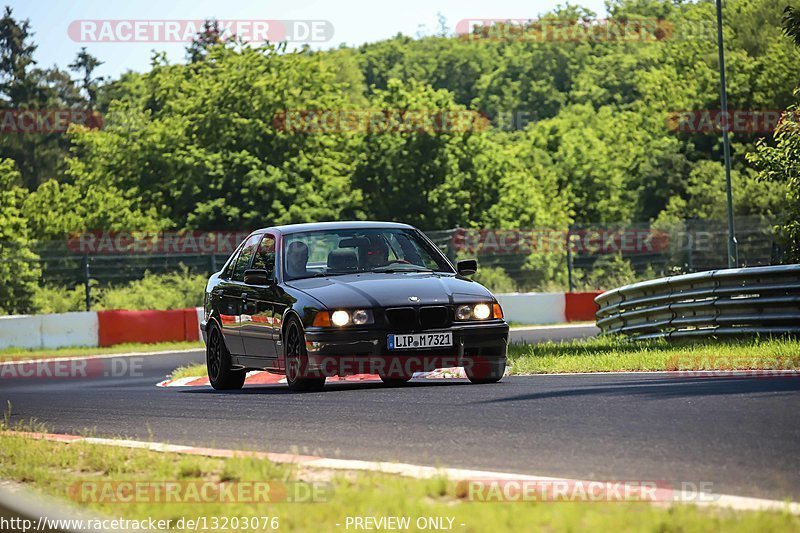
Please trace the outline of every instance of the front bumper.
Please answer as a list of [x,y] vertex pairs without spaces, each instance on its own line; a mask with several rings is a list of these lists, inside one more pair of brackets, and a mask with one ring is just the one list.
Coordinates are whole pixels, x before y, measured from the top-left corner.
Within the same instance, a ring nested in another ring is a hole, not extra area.
[[[336,329],[308,327],[305,332],[309,370],[321,371],[327,375],[342,375],[368,373],[382,373],[380,368],[399,367],[407,374],[457,366],[468,367],[477,361],[506,360],[509,326],[501,320],[485,323],[473,323],[455,324],[450,327],[423,331],[399,331],[375,328],[371,329],[351,328]],[[433,333],[438,332],[453,332],[453,346],[444,348],[430,348],[419,350],[389,350],[387,346],[387,335],[395,333]]]

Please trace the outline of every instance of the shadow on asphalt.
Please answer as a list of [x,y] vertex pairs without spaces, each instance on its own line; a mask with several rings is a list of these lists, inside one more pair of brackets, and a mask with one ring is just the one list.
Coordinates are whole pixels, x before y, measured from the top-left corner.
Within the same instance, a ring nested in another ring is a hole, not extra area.
[[773,376],[755,377],[740,376],[718,377],[668,377],[631,380],[612,385],[605,383],[587,386],[583,385],[567,389],[550,390],[471,402],[475,404],[487,404],[599,395],[622,396],[647,396],[654,399],[659,399],[712,396],[761,393],[795,393],[800,390],[800,377]]
[[252,385],[246,385],[243,389],[228,391],[218,391],[209,387],[180,389],[179,393],[198,394],[243,395],[262,394],[293,395],[324,394],[339,392],[346,392],[379,389],[390,390],[438,387],[471,386],[469,382],[465,380],[447,379],[447,380],[411,382],[403,385],[395,386],[386,385],[380,382],[360,382],[356,381],[327,383],[322,391],[304,392],[291,391],[286,384]]

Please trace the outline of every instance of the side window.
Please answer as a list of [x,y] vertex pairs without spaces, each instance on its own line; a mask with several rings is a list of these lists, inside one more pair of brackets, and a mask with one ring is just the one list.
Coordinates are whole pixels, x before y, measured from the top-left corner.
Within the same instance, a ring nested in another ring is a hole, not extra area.
[[272,279],[275,265],[275,237],[269,234],[265,234],[261,241],[254,258],[252,268],[255,269],[265,269],[268,273],[268,277]]
[[235,249],[233,253],[227,262],[224,268],[220,277],[227,280],[231,279],[241,248],[241,245]]
[[232,280],[237,281],[244,281],[244,273],[249,267],[252,258],[255,253],[261,235],[254,235],[249,237],[242,249],[236,262],[232,276]]

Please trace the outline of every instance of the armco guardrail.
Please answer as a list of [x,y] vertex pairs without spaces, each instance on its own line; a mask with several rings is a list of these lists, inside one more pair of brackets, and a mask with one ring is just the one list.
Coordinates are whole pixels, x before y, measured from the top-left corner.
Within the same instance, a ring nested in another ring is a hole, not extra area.
[[596,315],[598,327],[606,334],[624,334],[636,339],[663,338],[670,339],[715,336],[800,334],[800,265],[787,265],[718,270],[669,277],[628,285],[599,295],[595,300],[599,308]]
[[119,528],[119,520],[116,521],[69,506],[64,502],[36,493],[20,485],[8,485],[4,483],[0,488],[0,531],[36,531],[40,533],[77,533],[90,531],[100,533],[115,531],[128,531]]

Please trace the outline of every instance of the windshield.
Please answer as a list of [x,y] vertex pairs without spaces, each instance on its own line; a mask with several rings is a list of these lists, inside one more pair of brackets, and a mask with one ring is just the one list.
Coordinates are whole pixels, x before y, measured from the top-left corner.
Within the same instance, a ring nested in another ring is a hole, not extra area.
[[452,268],[438,250],[414,230],[379,228],[363,230],[326,230],[286,235],[283,242],[284,276],[287,280],[365,272],[441,272],[454,273]]

